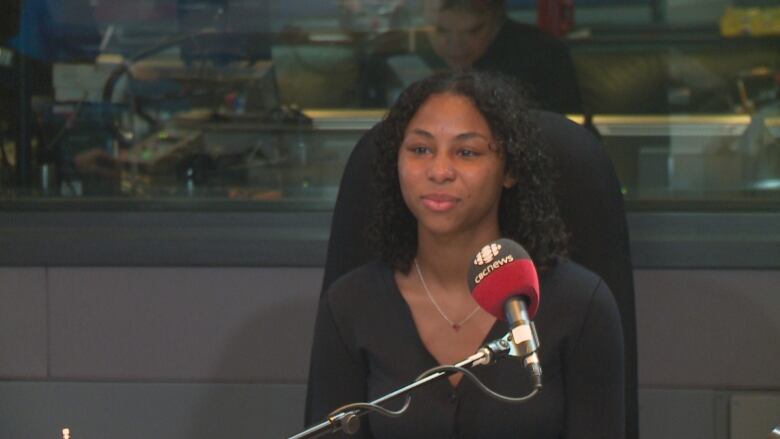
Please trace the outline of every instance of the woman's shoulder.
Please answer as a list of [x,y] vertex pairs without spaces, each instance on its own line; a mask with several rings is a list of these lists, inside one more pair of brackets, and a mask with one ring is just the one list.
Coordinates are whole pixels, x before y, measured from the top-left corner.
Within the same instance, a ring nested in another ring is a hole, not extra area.
[[583,288],[594,287],[603,282],[599,275],[569,258],[558,257],[555,261],[546,271],[542,273],[542,280],[554,281],[558,283],[562,282],[577,285],[578,289]]
[[380,261],[373,261],[348,272],[336,280],[325,292],[320,300],[329,311],[338,325],[348,331],[354,331],[358,328],[371,328],[379,318],[390,309],[396,309],[400,298],[400,294],[395,293],[393,271],[388,265]]
[[587,322],[600,321],[615,322],[619,327],[620,317],[614,296],[606,283],[600,276],[581,265],[573,261],[565,259],[559,259],[556,264],[541,275],[539,316],[537,318],[538,323],[548,331],[552,328],[558,328],[562,334],[568,334],[576,340]]
[[552,301],[557,301],[565,303],[567,307],[583,310],[587,310],[595,302],[615,302],[611,291],[604,280],[597,274],[574,261],[564,258],[559,258],[541,277],[541,286],[542,302],[546,297]]
[[388,286],[388,280],[392,280],[392,269],[385,263],[380,260],[373,260],[363,265],[353,269],[338,278],[324,293],[327,298],[332,301],[347,301],[358,300],[365,297],[367,292]]

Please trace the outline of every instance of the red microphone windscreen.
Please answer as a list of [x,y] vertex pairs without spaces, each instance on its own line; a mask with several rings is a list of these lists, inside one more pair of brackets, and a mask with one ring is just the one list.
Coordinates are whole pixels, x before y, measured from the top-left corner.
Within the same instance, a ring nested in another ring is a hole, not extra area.
[[521,245],[511,240],[503,238],[484,246],[476,256],[469,271],[469,285],[473,297],[482,308],[500,320],[506,320],[503,307],[505,301],[512,296],[521,296],[526,302],[528,308],[529,318],[533,319],[539,307],[539,288],[537,272],[531,258]]

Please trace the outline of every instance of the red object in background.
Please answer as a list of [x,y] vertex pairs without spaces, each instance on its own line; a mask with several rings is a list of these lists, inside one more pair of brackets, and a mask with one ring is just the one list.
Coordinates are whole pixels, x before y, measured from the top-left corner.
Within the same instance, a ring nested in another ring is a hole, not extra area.
[[574,0],[537,0],[537,26],[544,31],[557,37],[563,37],[574,28]]

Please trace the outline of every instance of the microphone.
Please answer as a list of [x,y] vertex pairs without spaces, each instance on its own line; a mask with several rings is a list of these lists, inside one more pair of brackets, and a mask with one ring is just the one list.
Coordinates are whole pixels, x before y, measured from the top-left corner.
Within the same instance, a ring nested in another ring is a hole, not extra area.
[[524,363],[531,374],[534,386],[540,390],[542,386],[542,371],[536,351],[539,345],[538,337],[532,320],[538,310],[539,304],[539,286],[537,272],[529,255],[521,245],[511,240],[503,238],[485,245],[476,256],[470,268],[468,281],[472,296],[483,309],[500,320],[507,321],[510,327],[511,339],[518,356],[524,357]]

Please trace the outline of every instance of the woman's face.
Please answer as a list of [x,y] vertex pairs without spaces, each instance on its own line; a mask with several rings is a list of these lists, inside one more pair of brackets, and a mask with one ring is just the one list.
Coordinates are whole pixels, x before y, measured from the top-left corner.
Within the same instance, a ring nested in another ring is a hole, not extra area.
[[460,8],[449,8],[439,12],[434,19],[434,29],[428,34],[430,43],[437,55],[445,61],[451,69],[462,69],[470,67],[483,56],[492,42],[498,30],[496,14],[492,12],[479,13]]
[[429,233],[435,235],[451,235],[461,233],[477,234],[473,237],[488,240],[498,238],[498,210],[501,193],[504,187],[511,187],[513,180],[505,176],[505,161],[488,124],[484,117],[468,97],[446,93],[433,95],[423,103],[407,126],[398,157],[398,172],[401,190],[406,204],[418,222],[418,233]]

